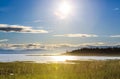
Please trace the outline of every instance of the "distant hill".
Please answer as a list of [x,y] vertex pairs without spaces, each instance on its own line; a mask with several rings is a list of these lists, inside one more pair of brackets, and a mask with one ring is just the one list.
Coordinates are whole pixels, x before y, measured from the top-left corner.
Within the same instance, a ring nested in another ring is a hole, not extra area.
[[103,47],[105,48],[97,47],[93,47],[89,48],[83,48],[75,50],[69,51],[65,51],[67,52],[63,55],[75,55],[88,56],[120,56],[120,47]]

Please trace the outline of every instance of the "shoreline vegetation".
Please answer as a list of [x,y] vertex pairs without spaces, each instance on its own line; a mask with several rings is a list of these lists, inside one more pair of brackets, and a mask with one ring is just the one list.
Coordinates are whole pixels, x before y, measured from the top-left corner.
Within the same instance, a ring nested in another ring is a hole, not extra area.
[[0,63],[0,79],[119,79],[120,77],[120,60],[107,60],[105,61],[67,61],[70,62],[78,62],[75,64],[71,64],[55,63],[51,63],[47,64],[43,63],[37,63],[21,62],[14,62],[4,63]]
[[120,47],[112,47],[114,48],[110,47],[108,48],[83,48],[75,50],[69,51],[65,51],[67,52],[61,55],[68,55],[81,56],[120,56]]
[[116,47],[102,48],[97,47],[95,48],[83,48],[70,51],[66,51],[66,53],[58,54],[44,54],[42,55],[36,54],[30,55],[32,54],[28,55],[25,56],[120,56],[120,47]]

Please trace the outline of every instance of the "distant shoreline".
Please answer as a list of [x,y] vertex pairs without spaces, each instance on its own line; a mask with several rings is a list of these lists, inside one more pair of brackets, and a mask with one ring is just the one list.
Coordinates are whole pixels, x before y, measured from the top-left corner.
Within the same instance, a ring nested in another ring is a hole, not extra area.
[[111,56],[115,57],[119,57],[120,55],[120,54],[96,54],[98,53],[94,54],[86,54],[86,55],[78,53],[61,53],[63,54],[50,55],[49,54],[47,55],[34,54],[30,55],[32,54],[28,54],[25,56],[110,56],[113,57]]
[[28,56],[115,56],[119,57],[120,55],[120,48],[114,47],[115,48],[110,47],[112,48],[108,47],[110,48],[83,48],[75,50],[69,51],[70,52],[67,51],[66,53],[56,54],[47,54],[41,55],[37,54],[39,55],[35,54],[37,55],[32,54],[34,55],[25,55]]
[[36,55],[25,55],[28,56],[108,56],[113,57],[111,56],[115,57],[119,57],[120,55],[101,55],[103,54],[99,55],[86,55],[78,54],[74,54],[62,53],[64,54],[56,55],[38,55],[40,54]]
[[110,54],[112,55],[106,54],[101,54],[97,55],[99,54],[93,55],[91,54],[85,55],[77,53],[71,54],[73,53],[65,53],[60,56],[109,56],[113,57],[111,56],[116,57],[120,57],[120,54]]
[[72,55],[77,56],[120,56],[120,48],[114,47],[115,48],[110,47],[112,48],[108,47],[110,48],[85,48],[69,51],[71,52],[67,52],[61,55],[67,55],[67,56],[71,55],[74,56]]

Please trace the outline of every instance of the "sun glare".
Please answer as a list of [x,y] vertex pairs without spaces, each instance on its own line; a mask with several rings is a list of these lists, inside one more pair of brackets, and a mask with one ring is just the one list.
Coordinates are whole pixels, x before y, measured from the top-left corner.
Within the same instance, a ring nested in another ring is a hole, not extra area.
[[72,8],[72,7],[68,2],[64,1],[61,3],[60,4],[58,7],[56,12],[55,13],[59,18],[63,19],[67,17],[67,15],[68,17],[71,12]]
[[55,56],[52,58],[56,61],[65,61],[67,58],[68,57],[62,56]]

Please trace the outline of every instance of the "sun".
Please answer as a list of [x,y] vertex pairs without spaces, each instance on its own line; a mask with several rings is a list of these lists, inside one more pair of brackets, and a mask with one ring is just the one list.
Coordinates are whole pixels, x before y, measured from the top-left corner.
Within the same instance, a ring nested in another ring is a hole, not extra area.
[[61,13],[66,15],[70,13],[71,9],[71,7],[67,2],[63,2],[59,7],[58,9]]
[[73,60],[75,58],[72,56],[52,56],[52,59],[55,61],[61,62],[65,62],[67,60]]
[[56,11],[55,14],[56,15],[60,18],[63,19],[67,17],[67,15],[68,17],[72,10],[72,7],[68,2],[64,1],[63,2],[58,5],[60,6],[58,6]]

